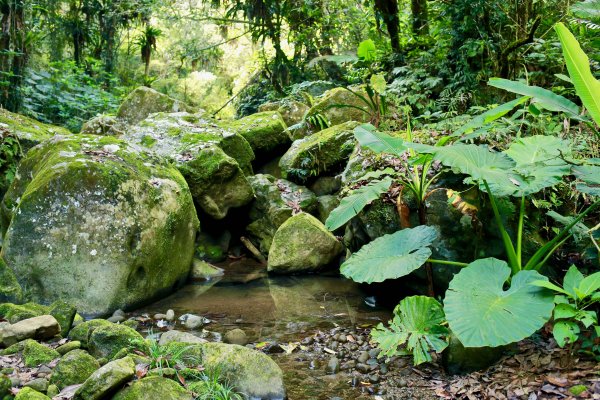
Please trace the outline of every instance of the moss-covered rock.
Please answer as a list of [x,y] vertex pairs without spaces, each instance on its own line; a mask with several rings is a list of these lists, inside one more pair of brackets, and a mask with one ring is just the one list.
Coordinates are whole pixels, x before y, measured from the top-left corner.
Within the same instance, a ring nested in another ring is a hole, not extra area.
[[15,400],[50,400],[50,397],[46,396],[46,395],[28,387],[25,387],[20,390],[19,391],[15,398]]
[[4,245],[0,254],[35,301],[53,301],[61,299],[70,302],[85,314],[105,314],[117,308],[127,308],[167,293],[187,279],[193,255],[195,235],[199,224],[187,183],[177,169],[163,161],[113,137],[84,135],[55,136],[30,151],[19,166],[18,175],[0,205],[2,228],[6,230]]
[[190,107],[179,101],[150,88],[142,86],[137,88],[128,95],[120,106],[117,112],[117,117],[122,119],[130,124],[134,124],[143,120],[151,114],[161,112],[170,112],[193,111]]
[[282,170],[282,176],[286,179],[303,182],[311,178],[320,176],[324,173],[336,173],[348,160],[350,155],[354,149],[356,143],[354,138],[353,129],[359,124],[356,122],[348,122],[343,124],[331,127],[300,140],[296,140],[289,149],[282,157],[279,164]]
[[112,326],[112,323],[106,320],[102,319],[96,319],[84,322],[72,328],[67,337],[72,341],[76,341],[80,342],[82,347],[87,348],[88,346],[90,337],[94,330],[100,327],[107,326]]
[[31,302],[19,305],[11,303],[6,303],[0,304],[0,317],[7,320],[13,324],[22,320],[48,314],[49,308],[46,306]]
[[60,333],[60,326],[55,318],[50,315],[41,315],[43,316],[34,317],[22,320],[12,325],[5,322],[0,324],[0,346],[11,346],[16,343],[25,339],[47,340],[52,338]]
[[287,220],[277,231],[273,239],[268,259],[268,268],[269,272],[282,273],[311,272],[317,271],[333,263],[342,251],[342,245],[324,226],[317,218],[305,213],[300,213]]
[[135,372],[135,363],[131,357],[126,357],[108,363],[92,373],[89,377],[77,390],[74,398],[80,400],[97,400],[107,398],[120,388],[134,376]]
[[254,114],[235,121],[224,124],[225,127],[243,136],[249,143],[255,154],[264,160],[264,156],[274,156],[281,153],[291,141],[289,137],[285,131],[287,127],[281,115],[275,111],[267,111]]
[[285,123],[288,127],[299,123],[302,121],[305,114],[309,109],[308,105],[292,99],[285,99],[281,101],[265,103],[259,107],[259,112],[272,111],[276,111],[280,113]]
[[64,355],[71,351],[80,349],[81,347],[81,342],[77,341],[70,341],[56,348],[56,350],[59,354]]
[[67,129],[60,127],[43,123],[30,118],[1,109],[0,110],[0,128],[6,129],[18,138],[24,152],[46,140],[50,139],[56,135],[71,135]]
[[118,324],[112,324],[105,326],[99,327],[93,331],[90,337],[88,345],[90,351],[96,358],[103,357],[111,359],[120,351],[125,348],[131,350],[136,349],[145,350],[144,338],[135,330],[124,325]]
[[118,392],[113,398],[113,400],[193,400],[194,396],[189,392],[185,390],[182,386],[173,380],[158,376],[150,376],[134,382],[129,386]]
[[61,390],[68,386],[82,383],[95,371],[100,368],[100,365],[96,359],[83,350],[72,350],[61,358],[53,371],[50,381],[50,383],[57,385]]
[[50,305],[49,310],[49,314],[53,316],[58,322],[61,328],[61,334],[64,338],[67,336],[70,330],[74,320],[77,310],[74,306],[64,301],[58,300]]
[[25,366],[29,367],[33,367],[38,366],[42,364],[48,363],[53,360],[60,357],[60,354],[53,349],[50,348],[31,339],[27,339],[23,346],[23,357]]
[[116,136],[124,134],[126,132],[127,128],[123,121],[114,116],[106,115],[98,115],[88,121],[83,125],[80,133],[82,134],[105,135]]
[[275,233],[280,226],[298,210],[302,210],[310,213],[316,211],[316,196],[307,188],[282,179],[277,179],[271,175],[263,174],[258,174],[248,179],[255,191],[255,200],[250,211],[251,224],[246,228],[253,240],[258,243],[260,250],[264,255],[268,254]]
[[23,294],[22,289],[18,282],[16,277],[13,271],[7,267],[6,263],[0,257],[0,302],[21,303],[23,299]]
[[12,386],[11,381],[6,375],[2,374],[0,374],[0,399],[9,394],[9,391]]
[[224,275],[224,270],[206,262],[202,260],[194,259],[192,269],[190,275],[190,279],[194,281],[209,280],[215,279]]
[[[331,126],[341,124],[349,121],[368,122],[369,116],[365,113],[355,107],[365,108],[366,104],[358,97],[345,88],[335,88],[326,92],[313,107],[311,107],[307,114],[309,116],[319,114],[325,116]],[[358,87],[350,89],[363,96],[367,96],[365,90]],[[349,105],[354,107],[333,107],[335,105]]]
[[340,202],[339,198],[334,195],[326,195],[318,197],[318,213],[317,213],[319,220],[323,223],[325,223],[327,219],[333,210],[339,206]]

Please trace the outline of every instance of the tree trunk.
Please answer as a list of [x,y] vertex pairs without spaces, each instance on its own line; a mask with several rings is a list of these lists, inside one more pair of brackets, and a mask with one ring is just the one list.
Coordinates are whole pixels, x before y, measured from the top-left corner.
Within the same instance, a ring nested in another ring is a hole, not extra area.
[[401,49],[399,37],[399,18],[398,14],[399,10],[397,0],[375,0],[375,8],[377,13],[379,13],[386,26],[390,39],[391,46],[394,53],[400,53]]
[[429,34],[428,9],[427,0],[411,0],[412,24],[412,31],[415,36],[424,36]]
[[3,89],[1,102],[3,107],[11,111],[18,111],[22,100],[20,90],[27,59],[25,18],[24,11],[24,4],[23,0],[14,0],[10,2],[2,2],[0,10],[1,16],[0,59],[0,72],[4,75],[0,78],[6,84]]

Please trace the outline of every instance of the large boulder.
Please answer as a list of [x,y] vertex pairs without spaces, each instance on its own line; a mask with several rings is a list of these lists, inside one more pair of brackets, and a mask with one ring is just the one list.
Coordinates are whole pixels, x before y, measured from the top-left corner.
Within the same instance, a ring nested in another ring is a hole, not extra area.
[[82,127],[80,133],[84,134],[105,135],[116,136],[124,134],[127,130],[127,126],[126,123],[115,116],[100,114],[87,121]]
[[276,273],[286,273],[309,272],[317,271],[333,263],[343,250],[342,245],[325,227],[317,218],[305,213],[301,213],[292,217],[280,226],[275,235],[269,252],[268,263],[268,271]]
[[265,174],[257,174],[249,179],[255,193],[256,198],[249,213],[252,222],[248,225],[247,230],[252,238],[258,243],[261,252],[267,255],[276,231],[294,212],[300,210],[311,213],[316,211],[317,197],[305,187],[297,185],[291,182]]
[[22,289],[18,282],[16,277],[11,269],[7,267],[6,263],[0,257],[0,303],[4,302],[17,303],[21,303],[23,299]]
[[[350,121],[368,122],[369,118],[368,114],[354,107],[367,108],[363,100],[345,88],[335,88],[326,92],[313,107],[311,107],[307,114],[309,116],[320,114],[327,119],[331,126],[341,124]],[[359,87],[354,87],[350,89],[363,97],[367,95],[364,89]],[[352,106],[350,107],[336,107],[340,105]]]
[[91,374],[77,390],[74,398],[77,400],[96,400],[108,398],[134,376],[135,372],[135,363],[131,357],[125,357],[108,363]]
[[88,348],[89,344],[90,338],[93,332],[97,329],[101,327],[112,326],[112,323],[104,319],[93,319],[88,321],[80,323],[71,330],[68,335],[69,340],[81,342],[81,346]]
[[22,115],[9,112],[0,108],[0,131],[4,130],[16,136],[19,140],[22,150],[25,152],[36,145],[57,135],[68,135],[71,133],[65,128],[43,123]]
[[30,318],[41,316],[49,313],[49,307],[34,303],[30,302],[28,303],[22,304],[4,303],[0,304],[0,318],[4,319],[13,324],[20,321]]
[[281,101],[265,103],[259,107],[259,112],[272,111],[276,111],[280,113],[285,123],[288,127],[299,123],[303,120],[304,116],[309,109],[308,105],[292,99],[285,99]]
[[111,324],[96,328],[91,334],[89,339],[88,346],[92,355],[99,358],[104,358],[111,359],[124,348],[129,349],[137,349],[141,350],[145,349],[144,338],[135,330],[125,325]]
[[125,121],[130,124],[134,124],[143,120],[151,114],[161,112],[169,112],[192,111],[190,107],[179,101],[150,88],[142,86],[137,88],[128,95],[120,106],[117,112],[117,117]]
[[279,164],[281,168],[283,178],[301,182],[320,176],[325,173],[335,173],[345,165],[354,149],[356,142],[354,138],[353,129],[359,125],[359,123],[350,121],[324,130],[302,139],[294,141],[291,147],[282,157]]
[[187,279],[193,257],[195,236],[199,224],[187,183],[175,168],[127,143],[111,137],[79,135],[75,136],[57,136],[30,150],[19,166],[18,175],[0,205],[0,213],[5,239],[1,255],[33,300],[45,302],[60,299],[68,301],[84,314],[106,314],[115,309],[131,307],[167,293]]
[[51,376],[50,383],[58,386],[61,390],[67,386],[79,384],[83,383],[95,371],[100,368],[100,365],[96,359],[83,350],[72,350],[62,357],[57,364]]
[[118,392],[113,398],[113,400],[193,400],[194,396],[189,392],[185,390],[182,386],[173,380],[159,376],[151,376],[136,381]]
[[151,116],[137,125],[129,128],[120,138],[136,145],[141,146],[174,163],[188,182],[192,195],[199,206],[208,214],[216,219],[223,219],[230,208],[243,206],[252,200],[253,192],[244,174],[252,174],[251,162],[254,158],[254,152],[246,140],[240,135],[219,127],[215,122],[197,115],[185,113],[173,113],[169,114],[159,113]]
[[[277,155],[277,153],[282,154],[284,149],[288,146],[291,141],[289,137],[285,131],[287,127],[280,113],[276,111],[267,111],[258,113],[224,124],[225,127],[243,136],[249,143],[256,155],[260,157],[271,156]],[[269,161],[264,159],[261,161]]]
[[53,316],[46,315],[25,319],[13,324],[5,323],[0,323],[0,346],[7,347],[26,339],[31,339],[44,340],[53,338],[60,333],[61,329],[59,323]]

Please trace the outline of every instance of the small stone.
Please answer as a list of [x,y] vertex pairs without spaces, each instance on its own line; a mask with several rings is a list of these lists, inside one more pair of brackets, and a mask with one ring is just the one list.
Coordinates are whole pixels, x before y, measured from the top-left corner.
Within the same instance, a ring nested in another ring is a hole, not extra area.
[[357,359],[358,362],[361,363],[365,363],[368,361],[369,357],[369,356],[368,352],[364,351],[360,352],[359,356]]
[[73,341],[66,343],[56,348],[56,350],[59,354],[64,355],[69,352],[76,349],[80,349],[81,347],[81,342],[77,341]]
[[173,310],[171,309],[170,309],[166,312],[165,316],[166,315],[165,319],[168,321],[173,321],[175,318],[175,314]]
[[369,356],[372,358],[377,358],[380,353],[381,353],[381,349],[377,348],[373,349],[372,348],[369,352]]
[[121,316],[125,317],[125,315],[126,315],[124,311],[120,309],[118,309],[113,312],[112,316]]
[[38,368],[38,373],[41,373],[50,374],[54,371],[51,368],[46,365],[43,365]]
[[374,384],[379,382],[379,376],[375,375],[369,375],[369,377],[368,378],[370,383]]
[[237,328],[227,332],[224,336],[224,341],[225,343],[241,345],[245,345],[248,343],[248,339],[246,333],[242,330],[238,328]]
[[16,387],[21,386],[21,382],[20,378],[19,378],[15,376],[10,376],[12,377],[9,377],[11,383],[11,387]]
[[162,346],[172,342],[191,343],[206,343],[207,340],[196,336],[190,333],[176,330],[172,330],[166,332],[162,334],[158,344]]
[[338,358],[334,356],[329,359],[326,369],[327,374],[337,374],[340,370],[340,363]]
[[42,393],[44,393],[47,391],[49,384],[48,380],[44,378],[36,378],[24,384],[25,387],[28,387]]
[[155,320],[165,320],[167,316],[165,315],[167,314],[158,313],[153,316],[154,321]]
[[107,319],[108,322],[115,323],[119,323],[125,321],[126,319],[124,316],[120,315],[113,315]]
[[367,360],[366,364],[370,366],[373,366],[378,365],[378,360],[374,358],[370,358],[372,359]]
[[308,346],[314,343],[314,338],[312,337],[307,337],[303,339],[302,338],[301,344],[305,346]]
[[363,363],[358,363],[356,366],[357,371],[361,372],[362,373],[366,373],[370,372],[370,367]]
[[186,319],[184,324],[186,328],[191,329],[197,329],[202,327],[206,323],[206,319],[200,316],[193,315],[189,314]]

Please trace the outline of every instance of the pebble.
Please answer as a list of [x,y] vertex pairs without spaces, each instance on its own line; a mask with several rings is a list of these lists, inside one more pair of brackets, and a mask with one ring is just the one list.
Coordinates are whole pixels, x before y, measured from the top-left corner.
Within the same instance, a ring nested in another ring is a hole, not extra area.
[[123,310],[119,309],[118,309],[113,312],[112,316],[121,316],[125,317],[125,312]]
[[377,359],[373,358],[372,358],[368,360],[367,360],[366,364],[370,366],[374,366],[379,364],[378,363]]
[[52,369],[49,367],[45,365],[42,365],[42,366],[38,368],[38,374],[41,373],[49,374],[52,373]]
[[337,374],[340,370],[340,363],[338,358],[334,356],[329,359],[326,369],[326,372],[330,374]]
[[114,315],[110,317],[106,320],[112,323],[118,323],[122,322],[126,320],[125,316],[121,315]]
[[184,325],[189,329],[197,329],[201,327],[205,324],[205,319],[202,317],[190,314],[185,321]]
[[164,320],[168,317],[167,316],[166,314],[158,313],[153,316],[154,320]]
[[360,373],[366,373],[370,372],[370,367],[367,365],[363,363],[358,363],[356,366],[357,371],[362,372]]
[[370,383],[374,384],[379,382],[379,376],[375,375],[369,375],[369,377],[368,378]]
[[369,356],[372,358],[377,358],[381,351],[381,349],[377,348],[373,349],[372,348],[369,352]]
[[240,345],[244,346],[248,343],[248,339],[246,333],[242,330],[238,328],[236,328],[225,333],[223,339],[225,343]]
[[366,363],[369,359],[369,353],[365,351],[361,351],[357,359],[358,362],[361,363]]
[[166,312],[165,316],[166,315],[165,319],[169,321],[173,321],[175,318],[175,314],[173,310],[171,309],[170,309]]

